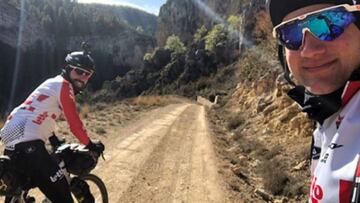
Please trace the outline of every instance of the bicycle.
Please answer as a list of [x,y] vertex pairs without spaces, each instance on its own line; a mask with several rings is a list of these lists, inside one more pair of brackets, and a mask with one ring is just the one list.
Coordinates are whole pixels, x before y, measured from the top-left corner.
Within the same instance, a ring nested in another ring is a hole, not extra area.
[[[85,146],[75,143],[65,143],[61,141],[62,145],[51,143],[53,149],[51,154],[58,162],[60,167],[64,173],[64,175],[69,184],[75,182],[75,180],[84,180],[89,186],[90,192],[94,197],[96,203],[108,203],[108,195],[106,187],[103,181],[97,176],[89,172],[94,169],[97,164],[98,156],[83,147]],[[3,171],[0,172],[1,177],[0,180],[0,191],[1,195],[6,195],[5,203],[35,203],[35,198],[29,195],[29,191],[34,187],[29,179],[19,180],[19,174],[14,174],[14,170],[12,167],[10,158],[6,156],[2,156],[0,159],[0,168],[7,170],[7,174]],[[3,186],[10,182],[13,185],[11,191],[5,191]],[[72,191],[73,198],[79,202],[78,195]],[[51,203],[51,201],[46,198],[41,203]]]

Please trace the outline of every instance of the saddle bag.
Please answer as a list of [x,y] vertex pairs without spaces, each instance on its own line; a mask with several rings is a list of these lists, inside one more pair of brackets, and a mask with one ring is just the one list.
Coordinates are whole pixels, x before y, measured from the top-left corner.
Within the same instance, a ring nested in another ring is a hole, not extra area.
[[17,195],[21,193],[21,180],[19,175],[12,163],[10,158],[7,156],[2,155],[1,157],[0,155],[0,195],[3,196],[12,196]]

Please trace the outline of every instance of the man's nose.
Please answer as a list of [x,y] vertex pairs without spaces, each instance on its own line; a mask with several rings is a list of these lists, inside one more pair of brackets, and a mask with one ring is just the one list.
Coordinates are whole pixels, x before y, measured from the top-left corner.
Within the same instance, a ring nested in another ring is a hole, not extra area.
[[324,53],[325,53],[326,49],[325,42],[322,41],[316,37],[309,31],[305,31],[304,36],[302,47],[300,48],[301,52],[301,56],[307,58],[311,58],[317,56],[315,55],[320,55]]

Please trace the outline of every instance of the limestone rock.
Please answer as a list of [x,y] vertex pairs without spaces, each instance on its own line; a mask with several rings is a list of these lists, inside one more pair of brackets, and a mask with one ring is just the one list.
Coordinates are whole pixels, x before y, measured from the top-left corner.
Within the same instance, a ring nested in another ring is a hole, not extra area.
[[306,160],[305,160],[301,162],[294,167],[293,168],[292,170],[295,171],[297,171],[305,169],[307,165],[308,164]]
[[262,198],[266,201],[271,201],[273,198],[271,195],[262,189],[256,188],[258,189],[255,189],[254,193],[261,197]]

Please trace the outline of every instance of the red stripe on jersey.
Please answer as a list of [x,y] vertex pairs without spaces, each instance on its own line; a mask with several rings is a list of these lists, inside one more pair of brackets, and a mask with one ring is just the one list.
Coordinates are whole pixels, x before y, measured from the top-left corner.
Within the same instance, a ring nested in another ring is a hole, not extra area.
[[27,108],[29,109],[28,110],[32,112],[34,112],[35,108],[31,106]]
[[345,87],[342,98],[342,106],[345,106],[350,100],[354,95],[360,88],[360,81],[350,81]]
[[70,127],[71,132],[78,138],[81,143],[87,145],[90,141],[88,136],[83,126],[83,124],[79,117],[79,116],[76,110],[76,106],[72,89],[70,88],[70,84],[69,82],[64,80],[62,84],[60,96],[60,100],[63,111],[66,119]]
[[49,96],[42,94],[38,96],[37,101],[41,102],[48,98]]
[[32,104],[32,100],[27,100],[23,103],[27,105],[28,105]]
[[342,203],[349,203],[351,199],[351,195],[353,186],[353,182],[352,181],[340,180],[339,183],[339,202]]

